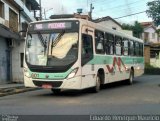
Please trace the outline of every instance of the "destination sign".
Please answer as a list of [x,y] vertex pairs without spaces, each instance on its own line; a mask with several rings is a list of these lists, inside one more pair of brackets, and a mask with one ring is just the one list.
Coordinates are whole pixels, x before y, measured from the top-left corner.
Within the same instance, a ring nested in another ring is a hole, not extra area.
[[36,23],[34,26],[34,30],[46,30],[59,29],[70,29],[72,25],[71,26],[71,22],[57,22],[51,23],[52,22],[48,23]]

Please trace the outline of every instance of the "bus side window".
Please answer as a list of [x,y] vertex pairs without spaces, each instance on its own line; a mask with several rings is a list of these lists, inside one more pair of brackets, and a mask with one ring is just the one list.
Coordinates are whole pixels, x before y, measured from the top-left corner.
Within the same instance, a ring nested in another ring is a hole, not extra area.
[[133,42],[134,54],[132,55],[136,56],[136,47],[135,49],[136,45],[134,40]]
[[128,39],[124,38],[122,44],[122,55],[128,56],[126,55],[128,55],[128,50],[129,46],[128,43]]
[[139,44],[138,42],[135,42],[135,49],[136,47],[135,51],[135,55],[137,56],[141,55],[139,53],[140,49]]
[[96,29],[95,34],[95,43],[96,53],[99,54],[104,54],[105,53],[104,48],[104,32],[98,31]]
[[106,54],[108,54],[113,55],[114,53],[114,36],[111,34],[109,34],[105,33],[105,48]]
[[130,56],[134,56],[134,44],[132,40],[130,40],[130,44],[129,44],[130,46],[129,51],[130,49],[129,53],[130,51]]
[[83,34],[82,35],[82,66],[92,59],[93,57],[93,39],[91,35]]
[[115,47],[116,55],[121,55],[122,51],[122,38],[117,36],[116,35],[115,42]]
[[143,57],[143,45],[144,44],[140,43],[140,56]]

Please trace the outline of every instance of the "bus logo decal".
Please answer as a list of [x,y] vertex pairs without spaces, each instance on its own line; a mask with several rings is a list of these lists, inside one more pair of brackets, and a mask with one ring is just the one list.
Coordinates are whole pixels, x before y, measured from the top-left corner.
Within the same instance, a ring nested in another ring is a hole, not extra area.
[[45,75],[46,78],[49,78],[49,75]]
[[116,65],[117,65],[120,72],[122,72],[122,67],[121,69],[122,65],[125,70],[125,71],[129,71],[128,70],[120,57],[116,58],[115,56],[113,59],[113,63],[111,68],[109,65],[106,65],[107,69],[108,69],[109,73],[114,73],[114,69]]

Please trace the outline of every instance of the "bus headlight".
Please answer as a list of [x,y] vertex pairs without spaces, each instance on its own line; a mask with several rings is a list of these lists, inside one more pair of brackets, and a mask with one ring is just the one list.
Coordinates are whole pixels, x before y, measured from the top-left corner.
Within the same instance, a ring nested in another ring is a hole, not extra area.
[[78,70],[78,67],[76,68],[69,74],[67,78],[73,78],[76,74]]

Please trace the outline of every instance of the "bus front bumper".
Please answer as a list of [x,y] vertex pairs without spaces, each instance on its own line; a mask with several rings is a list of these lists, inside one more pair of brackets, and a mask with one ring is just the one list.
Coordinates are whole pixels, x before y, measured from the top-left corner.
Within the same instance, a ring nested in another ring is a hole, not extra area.
[[25,86],[28,87],[39,87],[46,88],[61,89],[73,89],[80,90],[81,88],[81,78],[82,77],[78,76],[73,78],[61,80],[52,80],[36,79],[28,79],[28,84],[26,81]]

